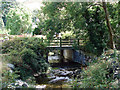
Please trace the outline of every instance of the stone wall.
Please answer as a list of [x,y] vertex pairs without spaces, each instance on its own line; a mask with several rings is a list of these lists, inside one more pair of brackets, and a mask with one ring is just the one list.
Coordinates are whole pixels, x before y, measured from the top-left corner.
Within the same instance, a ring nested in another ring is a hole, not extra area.
[[63,53],[65,60],[69,61],[73,61],[73,50],[64,50]]

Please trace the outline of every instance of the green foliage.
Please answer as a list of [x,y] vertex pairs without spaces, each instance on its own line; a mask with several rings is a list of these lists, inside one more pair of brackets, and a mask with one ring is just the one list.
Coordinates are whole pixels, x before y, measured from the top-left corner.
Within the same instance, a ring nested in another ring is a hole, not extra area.
[[[69,12],[68,14],[65,8],[66,4],[65,6],[66,3],[55,2],[53,3],[54,2],[50,3],[49,2],[47,3],[48,2],[44,3],[45,7],[42,7],[42,11],[39,13],[42,13],[42,15],[39,15],[39,19],[40,21],[38,25],[38,27],[41,31],[42,29],[43,34],[46,34],[47,31],[47,36],[48,38],[52,38],[55,33],[59,33],[63,31],[70,31],[74,29],[73,24],[70,20],[69,22],[70,18],[69,20]],[[44,15],[44,19],[43,17]]]
[[1,30],[4,26],[3,20],[0,18],[0,28]]
[[87,42],[85,46],[85,51],[89,53],[93,52],[94,54],[97,53],[96,48],[94,48],[94,46],[91,42]]
[[15,74],[19,72],[15,71],[17,72],[12,72],[5,70],[3,70],[2,75],[2,88],[7,88],[9,84],[10,86],[11,83],[15,83],[15,80],[20,76],[17,74]]
[[[68,31],[72,31],[75,36],[76,38],[83,39],[86,43],[86,47],[91,47],[86,49],[87,52],[93,53],[97,55],[100,55],[106,47],[107,47],[109,38],[108,33],[108,29],[106,24],[104,11],[103,8],[99,2],[98,4],[92,3],[88,3],[84,2],[84,3],[62,2],[48,2],[44,3],[45,6],[41,8],[42,10],[41,12],[43,15],[40,15],[39,14],[39,18],[40,22],[38,24],[38,28],[44,32],[45,30],[45,35],[47,31],[47,37],[50,38],[56,33],[54,32],[58,33]],[[116,3],[110,4],[110,3],[108,4],[109,10],[111,10],[110,7],[113,9],[114,8],[116,9],[114,11],[114,12],[110,13],[111,17],[113,17],[113,18],[109,20],[115,20],[114,24],[111,24],[115,27],[113,28],[117,28],[115,23],[118,22],[117,16],[116,12],[119,12],[116,7],[117,5]],[[70,36],[73,37],[75,37],[74,36]],[[116,30],[115,32],[117,32]],[[64,36],[63,37],[64,39]]]
[[[88,69],[83,69],[82,74],[81,72],[81,76],[80,83],[76,83],[78,87],[83,88],[118,88],[118,84],[117,82],[114,86],[113,83],[117,80],[113,78],[115,77],[114,76],[115,68],[113,68],[117,66],[117,63],[119,63],[119,61],[120,57],[119,59],[120,52],[111,50],[108,51],[104,52],[102,56],[98,58],[97,62],[94,62],[90,64],[87,68]],[[116,63],[114,63],[115,61]]]
[[35,28],[33,32],[33,35],[41,35],[41,32],[39,28]]
[[120,46],[119,48],[120,44],[120,38],[117,38],[116,43],[116,47],[119,51],[120,50]]
[[10,8],[14,7],[15,5],[15,0],[8,1],[2,0],[0,1],[1,3],[1,7],[2,5],[1,10],[3,11],[1,11],[3,15],[5,15],[9,12]]
[[13,35],[18,35],[24,33],[31,33],[32,32],[31,29],[32,22],[31,15],[29,11],[30,10],[25,9],[25,6],[24,8],[20,6],[13,8],[11,8],[6,17],[7,19],[6,27],[8,31],[9,30],[10,30],[10,34]]
[[106,48],[108,38],[106,37],[108,37],[108,33],[105,23],[105,19],[103,14],[103,10],[98,6],[95,6],[91,7],[91,9],[86,9],[86,13],[85,11],[84,16],[86,20],[87,25],[86,23],[86,28],[88,31],[89,42],[87,42],[86,47],[90,46],[88,47],[91,47],[86,49],[90,49],[88,51],[92,52],[92,53],[100,55],[103,51],[104,48]]
[[109,65],[109,63],[107,62],[101,62],[97,64],[94,64],[94,67],[93,65],[88,67],[89,69],[84,71],[84,75],[83,73],[84,79],[81,80],[83,83],[81,87],[85,88],[96,87],[94,86],[98,87],[100,85],[105,85],[105,83],[107,88],[107,86],[110,87],[107,85],[111,80],[112,79],[107,79],[106,76],[106,74],[108,74],[107,68]]
[[119,9],[120,11],[120,3],[119,5],[120,1],[119,3],[115,3],[113,4],[107,3],[107,5],[109,13],[110,21],[114,34],[114,40],[117,44],[116,40],[117,41],[120,35],[120,29],[119,31],[120,25],[119,20],[120,14],[119,16],[120,12]]
[[25,80],[29,78],[30,76],[33,77],[35,73],[39,75],[46,72],[48,67],[48,65],[45,60],[46,60],[46,54],[47,50],[46,49],[46,45],[44,44],[43,43],[41,39],[37,38],[16,38],[13,40],[5,41],[3,44],[2,49],[2,53],[6,53],[9,54],[6,58],[6,60],[15,65],[16,66],[16,70],[19,71],[20,71],[20,75],[23,80]]
[[66,39],[75,38],[75,34],[73,34],[73,31],[64,31],[66,32],[61,32],[62,35],[62,39]]
[[8,67],[7,67],[6,63],[8,63],[5,59],[6,56],[2,56],[1,54],[0,59],[2,59],[2,62],[0,62],[1,63],[3,64],[1,64],[0,69],[0,75],[1,73],[0,77],[0,81],[1,85],[0,86],[3,88],[8,88],[6,87],[12,83],[14,83],[16,79],[20,77],[17,73],[19,72],[17,71],[12,72],[14,71],[12,70]]
[[[42,9],[43,10],[39,13],[42,13],[42,15],[38,15],[39,17],[40,22],[38,24],[38,28],[44,33],[45,30],[45,35],[47,31],[47,37],[50,38],[56,33],[54,32],[58,33],[68,31],[72,31],[74,35],[75,33],[76,38],[83,39],[86,44],[85,48],[87,47],[91,47],[86,49],[84,49],[88,52],[93,53],[97,55],[101,55],[101,54],[105,48],[109,48],[109,38],[108,29],[106,23],[105,17],[104,10],[101,3],[89,3],[84,2],[80,3],[72,2],[47,2],[43,4],[46,5],[40,9]],[[114,34],[115,38],[114,38],[116,42],[120,35],[119,34],[119,27],[118,22],[119,24],[119,19],[118,19],[120,15],[118,15],[119,11],[117,7],[119,7],[119,4],[117,3],[107,3],[107,5],[110,17],[110,22],[113,29]]]
[[[21,59],[25,61],[25,63],[32,63],[35,62],[34,59],[37,59],[37,55],[35,53],[32,49],[28,49],[27,48],[23,49],[20,53],[21,57]],[[34,62],[32,62],[32,61],[33,61]]]
[[4,23],[4,26],[6,26],[6,20],[7,22],[6,17],[6,16],[10,9],[11,8],[16,6],[15,0],[8,1],[6,0],[2,0],[0,1],[1,7],[0,14]]

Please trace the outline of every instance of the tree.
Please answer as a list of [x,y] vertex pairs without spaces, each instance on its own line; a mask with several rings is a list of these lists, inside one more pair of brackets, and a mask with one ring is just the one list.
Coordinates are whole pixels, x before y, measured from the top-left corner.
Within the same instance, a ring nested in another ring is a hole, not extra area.
[[115,49],[115,47],[113,39],[113,33],[111,25],[109,21],[109,14],[107,10],[106,2],[103,0],[103,2],[102,2],[105,14],[106,21],[109,32],[110,38],[110,47],[111,49]]
[[[56,32],[69,31],[73,31],[75,35],[76,33],[76,38],[81,38],[85,40],[86,40],[86,45],[88,45],[87,48],[89,46],[90,52],[94,53],[99,52],[99,54],[102,53],[103,49],[107,48],[109,44],[107,44],[108,42],[109,37],[110,39],[110,41],[112,45],[113,38],[111,36],[110,26],[109,27],[108,29],[108,23],[106,26],[106,21],[108,22],[106,18],[105,17],[106,13],[104,13],[105,9],[101,6],[103,6],[102,3],[96,3],[94,2],[90,3],[86,2],[82,3],[70,2],[48,2],[44,4],[46,6],[42,7],[42,11],[43,15],[47,17],[43,21],[39,23],[39,26],[40,30],[47,31],[48,36],[53,37],[54,33]],[[116,3],[109,3],[105,6],[108,7],[109,11],[113,13],[108,14],[113,18],[110,18],[111,22],[112,22],[111,27],[114,27],[115,30],[114,31],[115,33],[119,31],[118,29],[117,31],[116,23],[118,22],[116,16],[117,16],[116,11]],[[115,9],[114,12],[111,10]],[[109,20],[109,25],[110,25],[110,21]],[[109,35],[110,32],[110,37]],[[112,47],[111,45],[110,48]]]
[[103,51],[104,48],[106,48],[107,38],[108,33],[107,35],[107,29],[105,23],[104,23],[105,21],[102,9],[99,5],[91,4],[89,6],[88,4],[85,8],[85,10],[83,16],[85,18],[86,22],[86,29],[88,32],[89,41],[87,43],[86,47],[87,51],[89,51],[96,54],[100,55]]
[[6,21],[7,23],[6,16],[8,12],[9,12],[10,8],[15,7],[17,4],[15,0],[1,0],[1,12],[0,13],[1,13],[4,24],[5,27],[6,25]]
[[7,21],[6,26],[7,30],[10,30],[10,34],[14,35],[17,34],[18,35],[24,33],[31,33],[32,32],[31,28],[32,22],[31,15],[29,11],[30,10],[28,10],[24,7],[18,6],[18,7],[10,9],[10,10],[7,15]]
[[120,27],[120,0],[118,3],[118,22],[119,20],[118,24],[119,26],[117,27]]

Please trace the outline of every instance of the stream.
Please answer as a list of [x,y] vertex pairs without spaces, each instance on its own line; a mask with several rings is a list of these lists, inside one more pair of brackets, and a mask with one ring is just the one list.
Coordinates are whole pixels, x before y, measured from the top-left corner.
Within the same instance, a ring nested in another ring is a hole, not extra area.
[[63,88],[72,88],[70,84],[74,79],[75,81],[75,78],[78,78],[79,80],[80,76],[81,75],[79,75],[81,71],[81,64],[74,62],[65,62],[61,64],[59,61],[60,61],[59,58],[59,56],[49,56],[48,58],[50,65],[51,66],[49,72],[48,70],[46,78],[38,79],[38,88],[42,88],[42,87],[46,89],[53,88],[60,88],[58,89]]

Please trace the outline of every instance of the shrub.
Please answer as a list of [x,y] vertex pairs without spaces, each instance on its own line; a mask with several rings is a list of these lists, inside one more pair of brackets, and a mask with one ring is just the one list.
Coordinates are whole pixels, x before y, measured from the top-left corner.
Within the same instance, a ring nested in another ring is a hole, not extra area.
[[86,41],[85,47],[85,51],[89,53],[92,53],[99,56],[103,53],[103,49],[106,48],[106,44],[104,43],[100,44],[99,42],[97,45],[97,46],[89,41],[87,43]]
[[[24,77],[28,75],[31,76],[28,74],[36,74],[40,73],[41,74],[46,72],[47,70],[47,66],[48,66],[44,59],[41,57],[39,60],[39,57],[35,54],[36,53],[32,51],[34,50],[28,49],[25,48],[25,49],[21,51],[20,55],[22,60],[24,61],[22,62],[26,65],[22,66],[25,67],[20,69],[21,72],[22,70],[22,75],[20,76]],[[23,70],[23,68],[24,69],[24,73]]]
[[116,42],[116,47],[119,51],[120,49],[120,37],[119,37]]
[[20,76],[16,74],[18,72],[11,72],[7,70],[3,70],[2,75],[2,88],[8,88],[6,87],[12,83],[15,83],[15,80]]
[[117,69],[118,70],[120,68],[119,63],[120,57],[119,59],[120,53],[118,51],[110,50],[109,50],[105,52],[98,58],[97,62],[94,62],[90,64],[87,68],[87,70],[85,69],[84,68],[81,74],[81,78],[80,81],[82,82],[78,83],[77,82],[77,86],[81,88],[118,88],[118,83],[114,84],[116,85],[112,84],[115,82],[118,82],[116,81],[120,78],[119,77],[115,77],[115,73]]
[[15,73],[19,72],[17,71],[12,72],[14,71],[12,70],[8,67],[7,67],[6,63],[7,63],[4,58],[6,56],[0,56],[1,59],[2,57],[2,63],[0,67],[0,69],[3,69],[1,70],[0,70],[1,78],[0,79],[1,87],[3,88],[7,88],[8,84],[9,86],[10,84],[15,82],[15,78],[16,79],[20,76]]
[[15,38],[15,39],[7,41],[4,42],[2,46],[2,53],[6,53],[9,55],[6,57],[6,61],[7,59],[8,61],[16,66],[16,70],[19,71],[20,71],[20,78],[24,80],[28,79],[30,77],[34,76],[35,74],[39,75],[46,72],[48,67],[48,65],[45,60],[46,60],[46,44],[43,43],[41,39],[37,38]]
[[107,79],[106,76],[106,75],[110,73],[107,71],[107,69],[110,65],[109,66],[110,63],[105,61],[105,62],[100,61],[102,62],[100,62],[95,64],[88,67],[88,70],[84,70],[84,73],[81,75],[84,77],[81,81],[83,82],[81,86],[79,87],[85,88],[89,88],[98,87],[99,85],[103,86],[102,85],[104,86],[105,84],[107,88],[109,83],[110,83],[111,79],[112,78]]
[[20,6],[16,6],[15,8],[11,8],[7,14],[8,15],[5,15],[7,20],[6,25],[6,29],[11,31],[9,33],[9,34],[14,35],[19,35],[23,33],[31,33],[32,31],[32,26],[31,28],[32,24],[31,12],[30,14],[29,10],[27,10],[27,8]]

